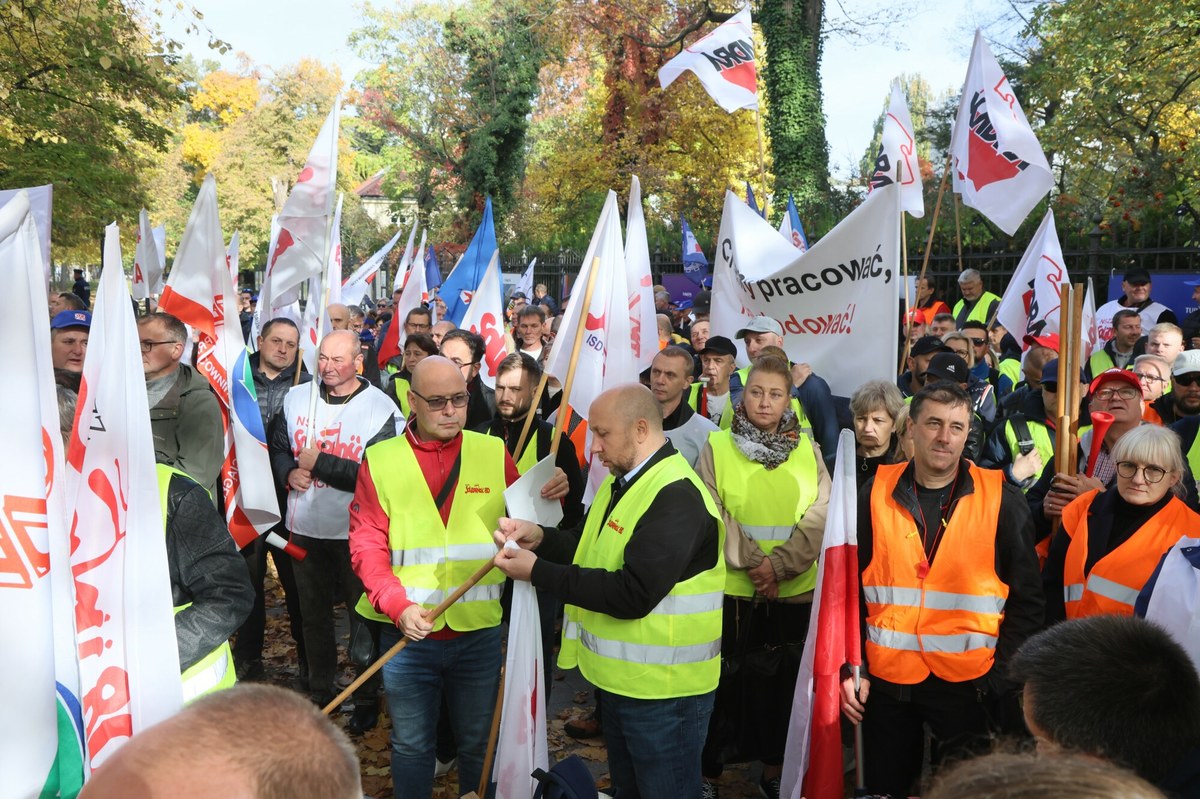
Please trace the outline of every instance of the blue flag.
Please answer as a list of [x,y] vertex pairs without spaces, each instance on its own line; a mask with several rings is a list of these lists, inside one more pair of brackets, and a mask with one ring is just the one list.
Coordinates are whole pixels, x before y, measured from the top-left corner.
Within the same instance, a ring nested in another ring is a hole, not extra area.
[[786,213],[780,227],[780,231],[785,237],[792,241],[793,245],[802,252],[807,252],[809,245],[793,197],[790,193]]
[[749,182],[747,180],[746,185],[747,196],[746,201],[748,206],[757,214],[765,219],[765,212],[759,208],[752,188]]
[[704,280],[709,274],[709,264],[701,248],[687,223],[686,218],[681,215],[682,247],[682,260],[684,267],[684,274],[698,286],[702,286]]
[[424,265],[426,272],[426,287],[428,291],[432,291],[443,283],[440,268],[433,245],[428,243],[424,258]]
[[445,301],[447,308],[446,318],[459,325],[466,315],[471,298],[480,285],[497,246],[491,199],[488,195],[480,224],[461,260],[446,279],[439,292],[439,296]]

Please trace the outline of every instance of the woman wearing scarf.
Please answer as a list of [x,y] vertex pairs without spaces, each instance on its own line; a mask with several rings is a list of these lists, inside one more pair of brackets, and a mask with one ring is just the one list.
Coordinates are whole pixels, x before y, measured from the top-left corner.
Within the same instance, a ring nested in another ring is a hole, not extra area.
[[[768,799],[777,797],[795,681],[807,628],[831,484],[817,444],[799,430],[791,401],[791,371],[786,359],[766,354],[751,366],[740,404],[736,406],[731,428],[711,434],[696,467],[717,504],[726,526],[725,553],[727,568],[722,649],[724,665],[702,764],[706,781],[720,776],[725,760],[743,762],[759,759],[764,764],[760,788]],[[706,782],[704,796],[715,796],[715,784]]]

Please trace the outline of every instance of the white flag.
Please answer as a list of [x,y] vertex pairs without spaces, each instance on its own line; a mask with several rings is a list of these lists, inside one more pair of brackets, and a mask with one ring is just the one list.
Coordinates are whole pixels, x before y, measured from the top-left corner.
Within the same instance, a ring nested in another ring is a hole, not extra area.
[[649,248],[641,197],[640,181],[637,176],[632,176],[630,189],[625,249],[625,266],[631,341],[635,369],[638,374],[649,367],[658,350],[657,314],[654,302]]
[[236,290],[238,283],[239,272],[240,242],[240,232],[236,230],[230,239],[226,252],[226,262],[228,270],[230,274],[232,285]]
[[364,297],[368,295],[376,277],[384,261],[398,241],[402,234],[402,230],[397,230],[393,237],[378,251],[369,258],[351,275],[342,282],[342,298],[345,303],[351,305],[357,305],[361,303]]
[[899,80],[892,82],[889,108],[883,124],[880,150],[876,162],[875,171],[870,180],[869,190],[899,182],[901,189],[901,208],[915,218],[924,216],[923,189],[912,121]]
[[278,217],[279,231],[268,260],[266,276],[270,278],[271,295],[269,301],[270,309],[286,306],[298,299],[301,284],[313,276],[320,276],[329,246],[328,228],[333,208],[333,192],[336,179],[340,101],[339,97],[321,129],[306,162]]
[[537,597],[531,583],[514,580],[508,635],[501,718],[493,777],[496,786],[495,799],[527,799],[534,794],[538,784],[530,775],[536,769],[549,769],[545,710],[546,699],[542,658],[543,654]]
[[419,219],[414,219],[414,224],[410,232],[398,266],[394,277],[393,286],[393,292],[397,290],[401,290],[405,283],[408,271],[413,262],[413,248],[418,227],[419,227]]
[[533,297],[534,281],[534,272],[537,261],[537,257],[531,260],[521,278],[514,289],[513,296],[517,293],[522,293],[528,301],[532,301]]
[[324,287],[326,292],[322,298],[325,306],[342,303],[342,249],[340,229],[344,195],[339,193],[331,229],[330,251],[328,256],[324,282]]
[[40,186],[14,189],[0,190],[0,207],[5,206],[21,192],[25,192],[37,233],[44,277],[44,282],[49,283],[51,262],[50,258],[53,193],[53,184],[47,184]]
[[139,222],[131,288],[131,293],[134,299],[144,300],[163,292],[163,270],[158,243],[149,221],[148,212],[143,208],[139,214]]
[[730,113],[739,109],[757,109],[757,73],[750,7],[746,7],[704,37],[695,42],[665,64],[659,71],[660,86],[665,89],[685,71],[692,71],[715,102]]
[[47,291],[38,234],[28,195],[18,191],[0,210],[0,335],[8,344],[8,367],[23,379],[20,390],[5,392],[0,400],[0,411],[7,423],[6,442],[7,457],[0,462],[0,482],[4,487],[3,513],[0,517],[0,641],[0,682],[10,687],[0,710],[0,727],[7,731],[0,753],[3,791],[12,796],[74,796],[83,784],[83,727],[73,621],[74,609],[63,486],[64,464],[46,313]]
[[[478,377],[490,388],[494,388],[499,364],[508,355],[504,333],[504,321],[500,282],[499,251],[494,249],[491,259],[480,284],[475,290],[460,327],[469,330],[483,337],[485,342],[485,353]],[[415,263],[409,281],[419,280],[423,287],[425,280],[423,263]]]
[[962,195],[963,203],[978,210],[1008,234],[1012,236],[1028,214],[1053,186],[1053,176],[1043,151],[1012,89],[978,28],[950,144],[954,162],[953,189]]
[[182,704],[181,673],[175,634],[162,513],[138,332],[123,274],[117,225],[106,227],[103,268],[98,289],[72,440],[68,453],[67,498],[73,509],[71,528],[79,663],[90,768],[99,767],[131,736],[176,713]]
[[1093,283],[1089,276],[1082,312],[1081,325],[1081,357],[1085,360],[1089,358],[1100,344],[1097,323],[1097,313]]
[[[1066,269],[1057,233],[1052,209],[1048,211],[1020,261],[1006,290],[996,313],[996,318],[1020,343],[1027,335],[1036,337],[1059,332],[1061,286],[1070,284],[1070,277]],[[1023,343],[1023,349],[1028,349],[1028,345]]]

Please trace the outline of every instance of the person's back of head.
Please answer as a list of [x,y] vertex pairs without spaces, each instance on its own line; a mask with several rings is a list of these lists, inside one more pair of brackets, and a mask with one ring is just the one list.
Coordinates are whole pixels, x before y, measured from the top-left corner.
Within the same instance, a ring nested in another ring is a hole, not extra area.
[[1026,640],[1010,664],[1010,678],[1024,684],[1025,715],[1032,734],[1065,749],[1113,761],[1155,783],[1170,773],[1200,744],[1200,680],[1186,652],[1160,627],[1134,616],[1097,616],[1062,622]]
[[960,762],[940,773],[930,788],[921,795],[926,799],[1080,799],[1163,799],[1164,794],[1138,776],[1120,767],[1080,755],[1064,754],[1049,757],[1030,754],[993,754]]

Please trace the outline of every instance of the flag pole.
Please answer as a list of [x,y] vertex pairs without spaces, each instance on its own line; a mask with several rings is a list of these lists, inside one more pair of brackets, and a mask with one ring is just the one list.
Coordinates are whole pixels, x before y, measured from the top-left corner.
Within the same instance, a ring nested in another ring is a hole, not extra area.
[[761,112],[756,101],[755,112],[756,127],[760,173],[760,180],[762,184],[763,200],[763,213],[764,219],[769,219],[769,204],[770,196],[767,190],[766,174],[765,169],[765,152],[761,116]]
[[[902,206],[899,211],[900,218],[901,272],[904,287],[905,313],[904,326],[905,342],[911,341],[912,319],[912,310],[910,292],[908,280],[906,227],[905,222],[905,212]],[[899,187],[902,177],[903,160],[898,160],[897,165],[897,186]],[[907,358],[907,345],[897,370],[898,375],[904,372],[904,364]]]
[[543,369],[539,381],[532,398],[513,456],[515,461],[520,458],[530,433],[534,416],[542,397],[548,382],[549,374]]
[[[950,174],[951,160],[951,155],[948,153],[933,212],[930,222],[929,232],[921,269],[918,279],[918,283],[926,278],[927,269],[931,253],[931,249],[947,180]],[[912,343],[906,338],[903,361],[906,363]]]
[[599,256],[594,256],[589,270],[589,274],[582,300],[582,306],[576,328],[574,341],[566,379],[563,384],[563,390],[555,430],[550,449],[550,454],[557,455],[560,440],[567,424],[570,409],[569,402],[577,366],[577,361],[584,337],[586,316],[589,310],[597,276],[600,266]]
[[[1071,326],[1072,288],[1070,284],[1062,284],[1060,289],[1059,327],[1060,343],[1060,356],[1058,362],[1058,384],[1059,390],[1056,395],[1056,416],[1055,458],[1056,468],[1061,472],[1069,475],[1073,473],[1070,467],[1072,459],[1071,447],[1070,416],[1069,403],[1071,395],[1075,393],[1070,388],[1072,382],[1078,383],[1076,357],[1077,347],[1071,347],[1072,335]],[[1051,519],[1051,536],[1057,534],[1061,524],[1061,516]]]
[[[854,725],[855,772],[856,788],[856,797],[865,794],[865,769],[863,756],[864,750],[862,721]],[[854,684],[855,699],[859,699],[861,687],[861,667],[853,664],[852,669]]]
[[958,264],[960,275],[964,268],[963,263],[960,218],[961,197],[956,193],[954,193],[954,204],[956,235],[956,243]]
[[505,667],[502,665],[500,670],[497,695],[482,769],[477,793],[478,797],[485,797],[487,788],[491,780],[491,772],[493,767],[496,750],[504,696],[505,678]]

